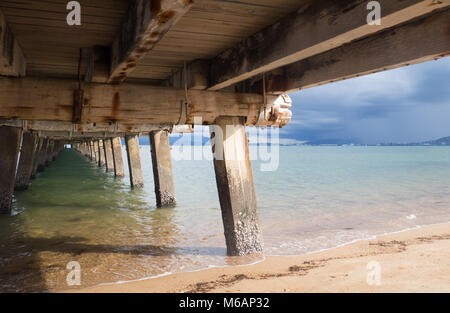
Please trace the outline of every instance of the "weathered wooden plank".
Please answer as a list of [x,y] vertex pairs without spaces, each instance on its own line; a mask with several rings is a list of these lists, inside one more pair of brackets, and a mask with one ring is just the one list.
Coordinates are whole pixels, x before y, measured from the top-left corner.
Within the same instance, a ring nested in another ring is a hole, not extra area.
[[159,131],[157,132],[151,132],[149,136],[150,138],[152,162],[157,207],[174,206],[176,203],[174,181],[171,156],[171,151],[168,133],[167,131]]
[[[85,100],[81,124],[97,123],[126,124],[134,125],[139,124],[178,124],[184,117],[183,111],[186,111],[186,124],[193,124],[196,117],[201,119],[204,124],[212,124],[218,116],[242,116],[246,117],[248,125],[254,125],[258,122],[262,108],[265,107],[263,125],[272,126],[284,126],[290,121],[291,113],[287,108],[281,108],[276,110],[271,108],[281,104],[286,97],[268,95],[266,106],[264,106],[264,97],[259,94],[242,94],[231,92],[215,92],[196,90],[189,90],[187,98],[184,89],[179,89],[133,84],[114,85],[86,83],[83,87]],[[7,78],[0,78],[0,119],[44,120],[72,122],[73,93],[78,87],[78,82],[70,80],[23,78],[19,79]],[[188,106],[184,104],[188,99]]]
[[305,4],[297,11],[269,27],[251,36],[232,48],[220,54],[212,61],[210,90],[218,90],[261,73],[266,72],[329,50],[363,37],[397,25],[440,8],[446,7],[450,4],[441,1],[423,0],[379,0],[382,10],[381,25],[368,25],[367,20],[367,1],[357,0],[345,0],[341,1],[326,0],[322,1],[312,1]]
[[36,156],[37,155],[36,150],[38,146],[38,136],[34,133],[28,133],[23,133],[22,142],[22,146],[21,150],[19,163],[16,175],[15,182],[15,190],[24,190],[28,188],[29,183],[32,174]]
[[142,133],[166,129],[170,129],[173,125],[169,124],[140,124],[106,123],[95,123],[75,125],[71,122],[55,121],[27,120],[25,124],[22,120],[14,119],[0,119],[0,125],[15,127],[21,127],[25,130],[30,131],[41,131],[43,136],[61,136],[69,138],[72,136],[75,137],[106,137],[104,138],[114,137],[114,134],[122,134],[127,132],[132,133]]
[[9,214],[11,210],[13,195],[16,170],[20,146],[20,142],[22,134],[22,129],[13,127],[0,126],[0,203],[0,214]]
[[193,0],[160,0],[156,1],[146,0],[134,0],[129,8],[126,19],[113,43],[111,57],[111,63],[110,76],[108,82],[117,84],[123,82],[126,78],[134,69],[138,61],[160,41],[168,30],[189,10],[193,3]]
[[144,186],[144,184],[141,164],[140,151],[138,137],[137,135],[126,135],[125,139],[127,154],[130,182],[131,186],[134,187],[139,188]]
[[313,57],[286,66],[267,75],[267,88],[269,92],[283,92],[304,89],[324,84],[386,70],[436,59],[450,55],[450,8],[442,12],[428,16],[402,26],[396,27],[358,41],[353,42],[343,46]]
[[263,247],[261,231],[259,225],[259,220],[253,174],[249,153],[247,134],[244,119],[237,117],[219,117],[215,126],[210,126],[214,157],[214,165],[217,185],[222,213],[227,250],[227,254],[232,256],[249,254],[263,251]]
[[0,75],[17,77],[21,76],[25,76],[26,72],[26,63],[24,55],[20,46],[18,42],[6,20],[1,10],[0,12]]

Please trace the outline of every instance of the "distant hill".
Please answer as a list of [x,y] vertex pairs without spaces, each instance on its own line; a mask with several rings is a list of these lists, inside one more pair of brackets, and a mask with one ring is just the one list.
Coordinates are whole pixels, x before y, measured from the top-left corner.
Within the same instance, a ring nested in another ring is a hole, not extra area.
[[450,136],[448,137],[444,137],[436,140],[430,141],[428,141],[421,144],[423,145],[431,145],[435,146],[440,145],[438,146],[445,145],[450,145]]
[[449,137],[445,137],[434,140],[422,142],[412,143],[401,144],[395,143],[384,143],[380,145],[385,146],[450,146],[450,135]]

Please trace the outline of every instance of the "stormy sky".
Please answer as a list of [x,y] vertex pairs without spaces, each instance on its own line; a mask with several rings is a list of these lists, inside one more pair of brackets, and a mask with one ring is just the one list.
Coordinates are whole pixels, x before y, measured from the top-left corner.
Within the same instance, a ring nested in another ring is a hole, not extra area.
[[393,142],[399,143],[423,141],[450,136],[450,56],[443,59],[361,77],[309,89],[289,94],[293,101],[293,119],[289,125],[281,130],[281,137],[317,143],[343,143],[350,142],[371,144]]

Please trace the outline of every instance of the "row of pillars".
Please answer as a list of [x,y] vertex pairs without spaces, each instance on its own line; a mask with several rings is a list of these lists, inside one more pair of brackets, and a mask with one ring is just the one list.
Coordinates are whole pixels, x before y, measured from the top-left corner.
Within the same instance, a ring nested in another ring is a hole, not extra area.
[[0,126],[0,213],[5,214],[11,214],[12,202],[14,190],[21,191],[25,190],[29,187],[30,180],[35,178],[37,172],[45,171],[43,170],[49,166],[52,161],[56,160],[59,153],[64,147],[64,143],[46,138],[40,138],[37,133],[29,132],[23,132],[22,128],[5,126]]
[[[238,117],[221,117],[216,120],[216,125],[210,127],[211,137],[213,143],[214,166],[223,222],[228,255],[241,255],[262,252],[263,248],[257,205],[256,195],[245,124],[245,119]],[[149,133],[156,197],[158,206],[175,203],[174,182],[168,131],[157,131]],[[110,170],[114,167],[116,175],[123,169],[122,159],[115,156],[121,155],[121,142],[120,137],[106,140],[90,141],[75,145],[76,149],[94,161]],[[128,135],[125,139],[130,175],[131,186],[143,186],[143,181],[138,136]]]
[[[249,153],[245,119],[240,117],[219,117],[210,129],[214,156],[214,166],[223,222],[228,255],[243,255],[262,251],[262,237],[260,228],[253,174]],[[174,183],[170,151],[168,131],[155,131],[150,134],[151,151],[157,203],[158,207],[175,204]],[[0,126],[0,208],[4,211],[10,210],[14,181],[15,171],[22,133],[21,129]],[[28,186],[29,177],[33,176],[35,166],[43,168],[62,148],[61,143],[39,139],[38,149],[32,144],[38,142],[34,136],[26,134],[23,139],[21,159],[18,174],[18,186]],[[114,171],[116,176],[124,176],[121,142],[121,137],[111,139],[91,140],[79,143],[73,143],[72,147],[109,171]],[[144,186],[138,140],[138,135],[126,135],[125,139],[131,185],[135,187]]]
[[[157,207],[175,206],[176,202],[169,138],[168,131],[155,131],[150,133],[151,152],[154,178]],[[120,137],[116,137],[107,139],[93,140],[72,144],[73,148],[93,161],[97,163],[99,167],[105,167],[107,172],[114,172],[117,177],[124,176],[124,165],[122,155],[122,141]],[[127,154],[130,183],[132,187],[140,188],[144,186],[140,153],[139,143],[137,135],[126,135],[125,140]]]

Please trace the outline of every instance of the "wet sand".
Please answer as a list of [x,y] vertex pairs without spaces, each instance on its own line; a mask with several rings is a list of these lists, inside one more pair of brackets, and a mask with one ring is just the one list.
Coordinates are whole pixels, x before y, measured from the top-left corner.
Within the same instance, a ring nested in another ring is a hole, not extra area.
[[[216,268],[194,272],[169,275],[155,278],[117,284],[102,285],[72,291],[93,293],[102,292],[450,292],[450,223],[446,223],[382,236],[375,239],[360,241],[340,247],[316,253],[298,256],[276,256],[266,257],[265,261],[248,266]],[[368,263],[374,261],[380,264],[380,285],[368,285],[367,277],[375,268],[367,269]]]

